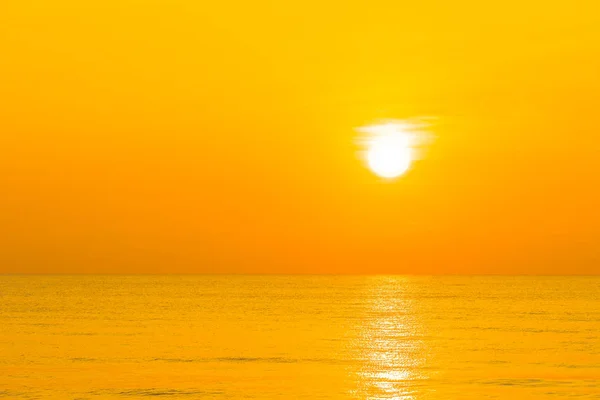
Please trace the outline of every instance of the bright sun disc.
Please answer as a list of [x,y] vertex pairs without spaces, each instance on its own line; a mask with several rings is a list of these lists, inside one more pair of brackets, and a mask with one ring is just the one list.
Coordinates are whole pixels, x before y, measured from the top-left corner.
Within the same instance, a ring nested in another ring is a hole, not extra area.
[[363,160],[368,168],[377,176],[387,179],[394,179],[404,174],[410,169],[413,162],[422,159],[425,147],[432,142],[433,138],[427,130],[430,118],[421,117],[404,120],[389,120],[379,123],[356,128],[361,135],[356,139],[360,147],[359,155]]
[[366,155],[368,167],[377,175],[384,178],[395,178],[405,173],[409,168],[412,160],[410,148],[407,139],[400,136],[390,135],[392,136],[384,136],[373,138],[370,144]]

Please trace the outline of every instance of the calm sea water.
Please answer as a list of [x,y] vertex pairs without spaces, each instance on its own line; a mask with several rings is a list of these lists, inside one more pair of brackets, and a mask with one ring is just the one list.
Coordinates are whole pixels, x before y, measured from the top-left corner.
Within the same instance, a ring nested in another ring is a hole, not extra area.
[[600,398],[600,277],[438,277],[330,276],[0,276],[0,399],[139,399],[151,397],[182,399],[518,399]]

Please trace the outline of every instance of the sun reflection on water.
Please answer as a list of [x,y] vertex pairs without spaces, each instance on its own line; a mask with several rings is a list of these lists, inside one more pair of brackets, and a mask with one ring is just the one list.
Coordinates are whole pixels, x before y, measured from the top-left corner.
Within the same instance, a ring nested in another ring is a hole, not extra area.
[[356,372],[357,386],[353,395],[359,398],[374,400],[384,399],[407,400],[417,399],[416,394],[421,382],[429,378],[424,371],[426,356],[422,338],[423,334],[409,291],[410,286],[404,277],[375,277],[367,293],[369,306],[365,313],[356,341],[357,356],[360,362]]

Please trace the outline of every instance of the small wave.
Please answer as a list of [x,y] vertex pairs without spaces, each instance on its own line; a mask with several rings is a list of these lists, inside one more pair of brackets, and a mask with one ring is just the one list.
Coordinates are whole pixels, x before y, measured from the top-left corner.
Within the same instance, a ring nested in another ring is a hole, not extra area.
[[162,389],[155,388],[148,388],[144,389],[137,389],[115,390],[103,390],[90,392],[90,394],[97,395],[113,395],[125,397],[130,397],[145,396],[149,397],[162,396],[211,396],[224,394],[221,392],[210,391],[192,390]]
[[176,363],[206,363],[213,362],[236,363],[300,363],[305,362],[328,363],[335,362],[335,360],[318,358],[305,358],[301,359],[281,357],[217,357],[213,358],[196,358],[192,359],[184,358],[155,358],[150,361],[154,361]]
[[31,398],[29,393],[23,393],[12,391],[4,390],[0,390],[0,398],[4,399],[4,398],[8,399],[23,398]]

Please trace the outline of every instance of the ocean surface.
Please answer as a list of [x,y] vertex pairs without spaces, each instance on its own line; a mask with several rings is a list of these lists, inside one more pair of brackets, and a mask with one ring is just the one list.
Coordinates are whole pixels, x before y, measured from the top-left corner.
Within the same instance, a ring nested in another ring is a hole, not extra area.
[[413,277],[389,276],[0,276],[0,398],[15,399],[300,399],[555,399],[569,398],[600,399],[600,277]]

